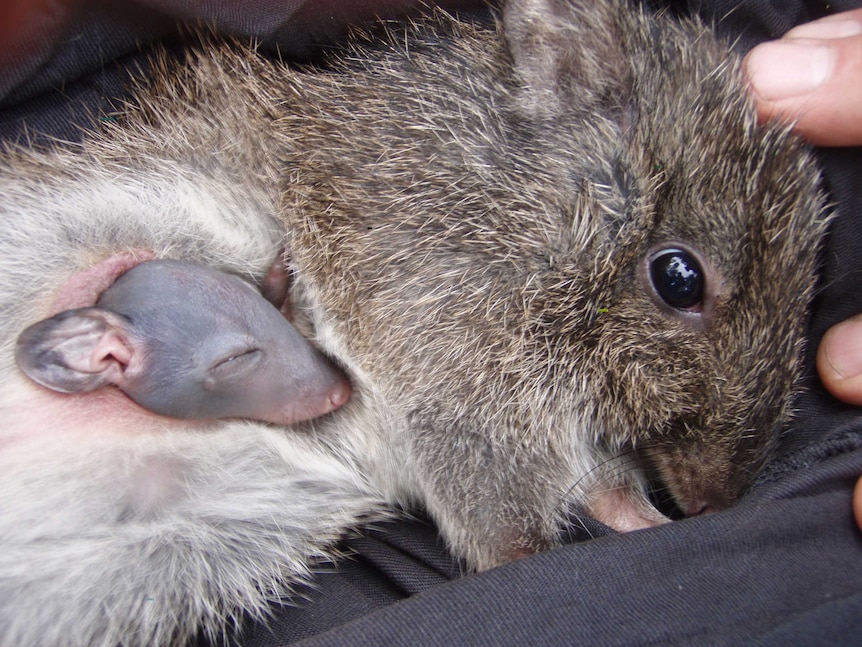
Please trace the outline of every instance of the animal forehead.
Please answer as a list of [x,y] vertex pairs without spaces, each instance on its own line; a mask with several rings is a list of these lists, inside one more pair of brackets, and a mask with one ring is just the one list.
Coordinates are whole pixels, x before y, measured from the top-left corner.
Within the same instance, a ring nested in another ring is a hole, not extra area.
[[719,247],[727,247],[727,237],[735,239],[772,237],[777,229],[795,228],[801,233],[818,214],[820,208],[817,167],[800,143],[780,128],[752,123],[733,123],[706,134],[700,133],[687,138],[682,134],[661,137],[658,141],[645,137],[636,138],[627,152],[625,161],[631,168],[631,181],[646,199],[647,207],[653,212],[657,229],[671,229],[694,239],[715,240]]
[[164,259],[140,264],[119,277],[111,287],[104,292],[100,300],[100,305],[108,305],[120,301],[126,302],[129,307],[151,307],[153,303],[171,303],[181,308],[196,307],[202,298],[211,303],[218,294],[229,294],[233,300],[242,300],[254,298],[257,293],[251,286],[237,277],[201,264],[183,261]]

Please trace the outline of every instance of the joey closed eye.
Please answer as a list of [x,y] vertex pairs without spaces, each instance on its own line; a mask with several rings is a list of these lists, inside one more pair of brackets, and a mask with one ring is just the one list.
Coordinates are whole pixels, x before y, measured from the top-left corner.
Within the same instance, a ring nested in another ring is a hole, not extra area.
[[259,348],[254,348],[241,349],[221,357],[210,366],[206,373],[205,385],[207,389],[213,389],[226,382],[243,379],[260,364],[264,356],[263,351]]

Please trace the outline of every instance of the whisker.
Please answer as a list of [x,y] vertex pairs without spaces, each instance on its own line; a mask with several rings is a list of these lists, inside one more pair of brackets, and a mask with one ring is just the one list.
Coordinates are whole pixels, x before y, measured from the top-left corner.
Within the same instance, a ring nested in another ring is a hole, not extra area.
[[[622,483],[611,486],[610,482],[630,473],[636,473],[642,471],[642,466],[629,459],[637,454],[633,448],[627,448],[608,457],[594,466],[588,471],[582,475],[568,488],[561,495],[557,503],[560,509],[570,508],[573,493],[580,487],[585,480],[600,470],[605,471],[601,479],[597,480],[597,484],[608,483],[608,487],[604,489],[593,489],[590,493],[604,493],[626,487],[626,484]],[[606,469],[613,463],[618,463],[610,470]]]
[[[575,490],[580,487],[584,480],[590,477],[598,470],[603,469],[611,463],[615,461],[622,461],[626,458],[635,454],[634,449],[628,449],[613,455],[598,463],[585,473],[580,476],[566,491],[562,493],[558,502],[561,505],[567,501]],[[626,471],[637,468],[631,462],[626,462]],[[616,476],[617,472],[613,472],[610,476]]]

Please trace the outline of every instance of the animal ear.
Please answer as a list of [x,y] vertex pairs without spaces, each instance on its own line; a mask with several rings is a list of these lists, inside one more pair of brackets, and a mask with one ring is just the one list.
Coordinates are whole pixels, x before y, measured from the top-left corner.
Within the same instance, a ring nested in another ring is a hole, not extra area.
[[20,369],[33,381],[52,390],[65,393],[77,393],[91,391],[109,384],[120,384],[123,380],[123,373],[134,355],[136,346],[132,341],[127,320],[113,312],[98,308],[87,308],[66,311],[28,327],[18,337],[15,356]]
[[620,16],[624,15],[622,2],[614,0],[511,0],[506,3],[503,15],[503,29],[515,66],[515,70],[525,90],[525,108],[534,113],[554,116],[574,100],[576,105],[615,109],[625,105],[631,93],[631,69],[626,57]]

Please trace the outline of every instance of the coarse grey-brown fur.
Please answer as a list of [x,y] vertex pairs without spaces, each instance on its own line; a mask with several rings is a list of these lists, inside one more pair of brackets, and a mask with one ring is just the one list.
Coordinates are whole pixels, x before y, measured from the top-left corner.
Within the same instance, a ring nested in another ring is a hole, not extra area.
[[[647,472],[656,473],[684,512],[720,509],[738,498],[767,458],[790,412],[824,219],[814,159],[783,129],[758,125],[741,83],[738,60],[701,25],[646,15],[621,1],[512,0],[496,30],[459,23],[444,15],[355,41],[325,71],[295,72],[238,46],[205,44],[181,68],[162,60],[117,124],[106,124],[78,147],[5,151],[0,162],[0,327],[0,645],[180,645],[200,631],[214,636],[244,613],[259,614],[269,598],[286,594],[348,529],[396,508],[422,506],[433,517],[454,553],[481,570],[554,545],[566,512],[579,508],[620,529],[660,522],[643,494]],[[13,358],[14,339],[27,325],[51,315],[68,277],[120,252],[196,261],[258,280],[282,248],[295,277],[290,295],[296,324],[349,373],[355,397],[332,415],[288,429],[241,421],[179,422],[139,413],[115,414],[110,394],[83,401],[44,392],[17,373]],[[681,245],[700,258],[708,279],[702,309],[683,313],[664,305],[649,285],[648,260],[655,250]]]

